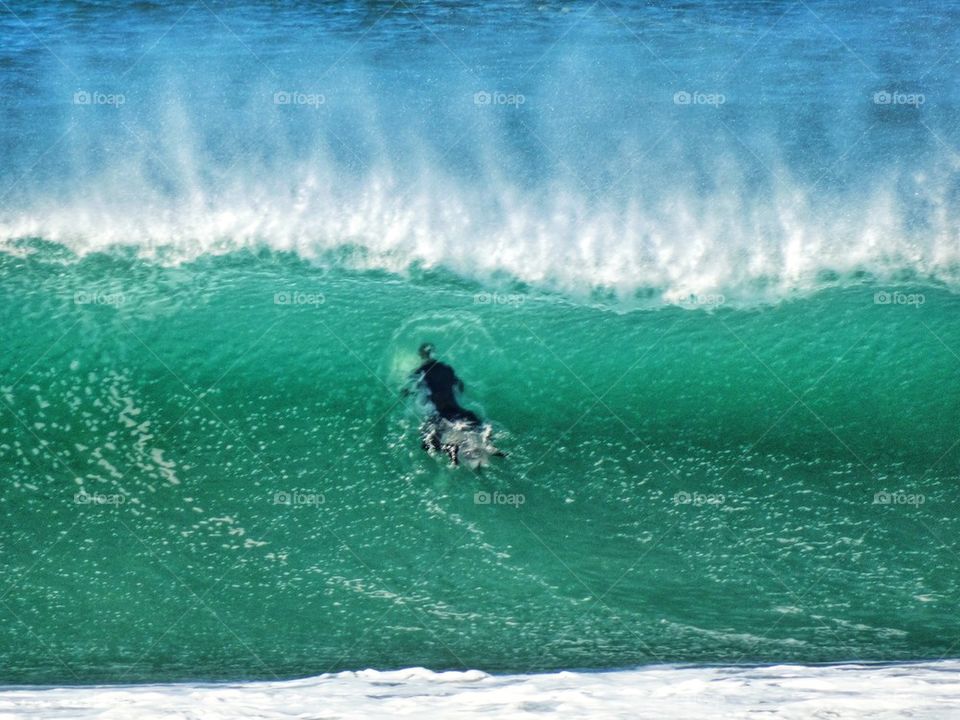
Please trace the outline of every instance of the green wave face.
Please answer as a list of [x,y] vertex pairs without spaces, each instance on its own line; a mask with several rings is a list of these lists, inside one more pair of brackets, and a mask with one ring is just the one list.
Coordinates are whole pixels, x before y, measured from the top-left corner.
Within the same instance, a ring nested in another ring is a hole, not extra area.
[[[407,278],[313,267],[285,255],[232,254],[167,268],[120,254],[68,258],[53,245],[0,256],[0,311],[3,319],[0,532],[5,589],[0,606],[0,666],[7,683],[286,677],[348,668],[413,666],[517,671],[670,662],[764,662],[931,658],[955,652],[958,405],[952,383],[960,370],[957,296],[930,286],[852,283],[774,305],[738,308],[702,297],[682,306],[621,312],[504,285],[494,291],[428,272]],[[466,382],[465,404],[491,421],[508,458],[479,474],[451,467],[419,450],[417,409],[399,392],[426,339]]]

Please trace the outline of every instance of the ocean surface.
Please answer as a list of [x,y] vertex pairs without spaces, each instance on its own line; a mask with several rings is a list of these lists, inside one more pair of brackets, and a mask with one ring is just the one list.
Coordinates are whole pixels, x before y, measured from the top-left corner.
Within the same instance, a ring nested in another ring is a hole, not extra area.
[[[901,673],[923,695],[928,671],[956,692],[960,585],[960,126],[960,6],[933,2],[589,2],[196,2],[0,2],[0,673],[0,702],[0,717],[17,692],[86,703],[81,685],[124,684],[131,697],[159,691],[168,702],[207,683],[305,683],[319,693],[369,667],[413,693],[446,681],[583,689],[593,682],[646,687],[664,672],[714,687],[748,674],[758,703],[772,692],[757,665],[781,665],[831,692],[856,668],[874,678],[848,690],[866,703],[877,672]],[[400,393],[426,340],[465,382],[464,404],[490,421],[506,457],[478,474],[426,455],[418,446],[419,408]]]

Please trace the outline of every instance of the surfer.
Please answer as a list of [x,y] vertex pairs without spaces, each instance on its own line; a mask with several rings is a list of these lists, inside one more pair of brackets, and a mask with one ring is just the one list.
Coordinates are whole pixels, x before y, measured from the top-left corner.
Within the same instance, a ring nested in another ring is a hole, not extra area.
[[489,442],[493,428],[484,424],[480,417],[473,412],[461,406],[456,394],[464,391],[464,384],[451,366],[434,358],[434,345],[425,342],[419,349],[421,364],[410,377],[430,407],[430,414],[421,427],[422,448],[429,452],[445,452],[455,466],[460,463],[461,455],[465,456],[471,466],[475,468],[484,465],[489,456],[505,456]]
[[418,348],[422,364],[412,373],[417,385],[426,391],[426,399],[433,407],[438,417],[453,422],[462,421],[472,426],[481,424],[481,419],[474,413],[462,407],[456,397],[456,392],[464,392],[464,385],[451,366],[433,358],[434,348],[431,343],[424,343]]

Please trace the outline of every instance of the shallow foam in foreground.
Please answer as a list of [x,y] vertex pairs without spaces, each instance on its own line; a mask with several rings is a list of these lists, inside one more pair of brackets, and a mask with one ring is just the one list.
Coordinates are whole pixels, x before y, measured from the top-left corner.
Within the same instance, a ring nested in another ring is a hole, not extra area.
[[421,668],[382,672],[371,670],[348,672],[284,682],[203,685],[185,684],[13,689],[0,691],[0,718],[145,718],[176,717],[185,719],[322,717],[329,718],[401,717],[483,718],[579,717],[648,719],[677,718],[858,718],[954,718],[960,691],[960,661],[943,661],[919,664],[737,667],[684,667],[656,666],[643,669],[593,673],[567,672],[537,675],[491,676],[479,671],[437,673]]

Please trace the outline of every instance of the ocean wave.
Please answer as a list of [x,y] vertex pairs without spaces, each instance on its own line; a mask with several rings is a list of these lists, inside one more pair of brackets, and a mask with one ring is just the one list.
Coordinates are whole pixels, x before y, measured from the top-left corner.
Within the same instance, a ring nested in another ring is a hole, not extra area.
[[924,201],[931,211],[922,233],[908,226],[894,190],[879,187],[858,202],[831,213],[796,187],[783,186],[764,198],[728,188],[721,197],[701,197],[679,186],[659,202],[644,207],[641,197],[592,202],[571,188],[521,194],[511,187],[472,186],[456,179],[423,181],[405,189],[391,176],[376,176],[345,192],[304,169],[272,187],[242,188],[210,194],[200,187],[182,197],[164,198],[144,187],[133,204],[93,184],[76,196],[0,213],[0,247],[12,251],[27,237],[59,242],[79,256],[123,247],[153,261],[175,264],[241,250],[260,249],[294,253],[310,261],[406,274],[413,269],[444,269],[469,280],[487,284],[503,278],[580,298],[600,291],[623,301],[642,299],[710,306],[727,301],[775,300],[866,275],[881,281],[906,277],[960,287],[960,245],[955,234],[958,223],[946,199],[932,192]]
[[[789,50],[769,48],[773,55],[746,58],[710,92],[701,93],[632,45],[613,43],[624,26],[601,17],[581,17],[569,38],[559,38],[549,58],[522,43],[504,50],[505,68],[531,67],[511,81],[461,67],[441,45],[411,50],[403,35],[386,32],[382,42],[403,44],[403,57],[351,54],[355,41],[332,35],[319,44],[297,34],[287,38],[297,53],[279,56],[264,27],[244,16],[230,19],[248,32],[255,59],[229,37],[187,69],[177,58],[193,46],[198,17],[186,12],[183,26],[126,75],[79,85],[56,65],[27,78],[8,70],[11,81],[35,83],[33,94],[21,96],[3,131],[11,152],[0,174],[0,245],[8,248],[25,237],[56,241],[80,255],[121,246],[168,264],[255,247],[295,253],[307,259],[400,273],[439,268],[485,284],[499,277],[582,298],[598,292],[624,300],[643,298],[676,302],[709,298],[774,300],[821,287],[839,277],[908,275],[960,287],[960,198],[956,157],[942,148],[955,142],[951,119],[957,101],[945,88],[916,104],[883,103],[901,77],[864,78],[854,67],[837,70],[829,47],[805,50],[818,93],[796,81],[757,87],[756,74],[789,72]],[[456,50],[468,66],[483,67],[489,47],[467,43]],[[79,70],[93,63],[83,33],[73,36]],[[703,71],[692,58],[683,75]],[[430,68],[429,92],[425,91],[422,68]]]

